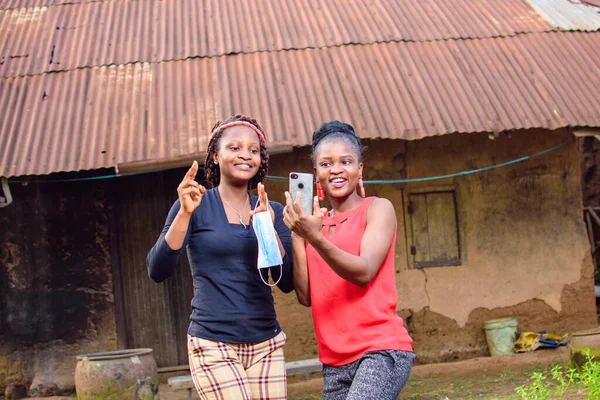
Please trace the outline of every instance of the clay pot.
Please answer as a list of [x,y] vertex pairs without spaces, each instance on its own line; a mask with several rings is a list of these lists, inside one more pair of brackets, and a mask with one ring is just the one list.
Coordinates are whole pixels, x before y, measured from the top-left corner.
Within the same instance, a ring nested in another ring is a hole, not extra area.
[[569,349],[571,360],[575,367],[578,369],[587,362],[586,350],[589,350],[591,358],[595,362],[600,362],[600,328],[590,330],[577,332],[570,335],[569,345]]
[[156,363],[152,353],[152,349],[130,349],[117,351],[82,355],[77,357],[77,364],[75,374],[75,385],[78,400],[158,400],[159,381]]
[[22,399],[27,397],[27,391],[25,386],[21,385],[11,384],[6,387],[5,392],[5,399],[8,400],[15,400]]

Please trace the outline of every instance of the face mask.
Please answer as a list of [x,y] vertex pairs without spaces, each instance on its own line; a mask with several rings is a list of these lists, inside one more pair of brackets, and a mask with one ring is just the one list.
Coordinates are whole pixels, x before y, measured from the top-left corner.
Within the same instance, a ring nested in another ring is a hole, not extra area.
[[280,274],[279,279],[281,279],[282,265],[283,261],[280,252],[270,212],[267,209],[267,212],[260,212],[254,215],[252,219],[253,226],[258,242],[258,259],[257,264],[261,278],[265,284],[272,286],[276,285],[279,281],[271,285],[264,280],[261,269],[279,265],[280,267]]

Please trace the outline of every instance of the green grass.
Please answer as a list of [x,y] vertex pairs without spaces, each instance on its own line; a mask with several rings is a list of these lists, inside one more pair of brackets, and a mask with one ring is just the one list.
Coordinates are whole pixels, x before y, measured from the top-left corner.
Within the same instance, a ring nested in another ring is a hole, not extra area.
[[600,362],[593,360],[588,349],[586,352],[587,361],[578,369],[573,366],[565,370],[562,366],[556,365],[548,371],[536,371],[531,374],[529,382],[516,388],[517,398],[523,400],[536,400],[563,399],[568,392],[572,392],[575,389],[583,395],[585,400],[596,400],[600,399]]

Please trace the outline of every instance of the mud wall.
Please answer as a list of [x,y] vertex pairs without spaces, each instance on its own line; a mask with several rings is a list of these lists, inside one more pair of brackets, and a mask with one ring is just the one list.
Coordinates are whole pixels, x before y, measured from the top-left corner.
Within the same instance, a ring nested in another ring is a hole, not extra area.
[[[399,297],[398,312],[404,319],[414,339],[419,363],[456,360],[489,354],[482,324],[489,319],[510,316],[517,318],[519,329],[563,333],[593,327],[596,321],[593,291],[593,274],[589,244],[581,213],[581,182],[579,154],[574,142],[555,151],[498,169],[447,179],[406,184],[367,185],[367,193],[388,198],[395,204],[398,220],[398,235],[396,254],[397,284]],[[409,142],[388,140],[366,141],[364,179],[389,179],[429,177],[469,170],[505,162],[541,151],[572,139],[568,131],[529,130],[500,135],[492,140],[485,134],[455,134]],[[410,192],[450,190],[455,192],[461,265],[421,268],[410,268],[407,250],[407,197]],[[276,295],[276,304],[279,318],[288,335],[287,357],[291,359],[311,358],[317,354],[310,310],[298,305],[294,295]],[[270,174],[286,176],[292,169],[309,172],[312,168],[308,148],[303,148],[290,155],[273,156]],[[277,193],[285,189],[286,184],[270,181],[268,185],[271,197],[282,202]]]
[[[519,329],[563,333],[595,326],[591,255],[581,214],[580,158],[574,142],[565,147],[529,160],[485,172],[448,179],[406,184],[367,185],[367,193],[389,198],[395,205],[398,221],[396,263],[399,300],[398,309],[414,339],[419,363],[455,360],[488,354],[482,325],[486,320],[510,315],[518,319]],[[0,391],[9,383],[23,384],[47,393],[72,388],[76,354],[116,349],[117,345],[113,283],[109,242],[110,207],[115,207],[114,200],[107,198],[109,182],[88,183],[11,185],[14,203],[0,211]],[[517,132],[490,140],[486,134],[457,134],[409,142],[397,140],[366,141],[364,179],[418,178],[469,170],[504,162],[535,153],[572,139],[567,131],[551,132],[540,130]],[[422,268],[411,268],[408,249],[407,198],[411,192],[450,190],[455,192],[460,254],[460,265]],[[317,351],[310,309],[299,305],[293,293],[285,295],[275,290],[275,299],[279,319],[288,336],[286,355],[289,360],[316,357]],[[286,176],[291,171],[311,171],[309,148],[301,148],[292,153],[272,156],[270,175]],[[267,188],[271,199],[282,201],[287,184],[268,180]],[[145,258],[145,250],[130,257]],[[164,214],[153,216],[162,224]],[[186,301],[183,314],[187,316],[189,305]]]
[[73,374],[78,354],[116,349],[116,334],[105,191],[103,183],[31,183],[26,186],[11,184],[14,203],[0,211],[0,394],[7,384],[25,384],[33,392],[51,394],[73,388]]

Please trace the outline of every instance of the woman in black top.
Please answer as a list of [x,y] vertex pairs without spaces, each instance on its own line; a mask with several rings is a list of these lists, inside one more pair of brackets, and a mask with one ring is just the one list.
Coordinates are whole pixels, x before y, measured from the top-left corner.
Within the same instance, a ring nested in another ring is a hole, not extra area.
[[[267,269],[257,269],[258,244],[251,220],[253,214],[270,211],[283,262],[282,266],[270,267],[273,278],[284,293],[292,291],[291,233],[283,222],[282,205],[268,200],[262,181],[267,176],[268,156],[263,132],[255,120],[239,115],[214,125],[208,147],[205,168],[206,179],[214,188],[207,190],[195,180],[199,165],[195,161],[177,189],[179,198],[171,208],[161,235],[147,257],[149,276],[158,283],[170,276],[178,261],[183,249],[187,248],[194,285],[191,321],[188,331],[188,344],[190,367],[195,385],[202,399],[286,399],[285,366],[282,347],[285,342],[285,336],[277,321],[270,287],[262,282],[268,278]],[[258,196],[249,195],[249,190],[258,188]]]

